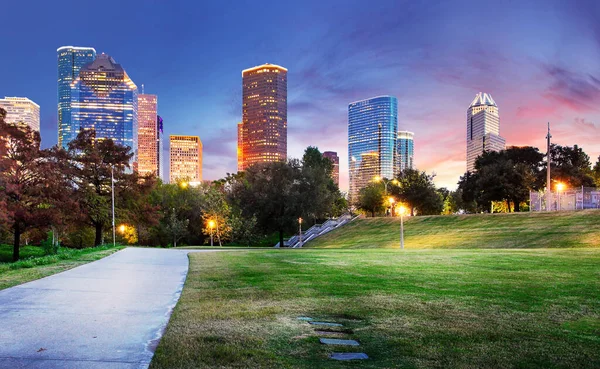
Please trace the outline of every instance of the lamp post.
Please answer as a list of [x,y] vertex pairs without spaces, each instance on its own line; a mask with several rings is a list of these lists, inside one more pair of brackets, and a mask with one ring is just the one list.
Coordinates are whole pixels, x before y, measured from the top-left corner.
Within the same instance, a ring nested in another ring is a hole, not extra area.
[[561,192],[565,187],[566,186],[562,183],[560,182],[556,184],[557,194],[557,201],[558,199],[557,210],[560,211],[561,209]]
[[114,186],[114,165],[111,165],[111,187],[112,207],[112,221],[113,241],[113,247],[117,246],[116,245],[115,224],[115,207]]
[[400,206],[399,210],[400,214],[401,223],[400,232],[400,248],[403,249],[404,249],[404,232],[403,221],[403,217],[405,210],[404,206]]
[[382,182],[384,185],[384,190],[386,197],[388,192],[387,189],[387,187],[390,182],[395,185],[399,184],[397,183],[399,182],[395,179],[389,180],[384,179],[379,176],[375,176],[373,179],[373,181],[378,182]]
[[215,222],[213,220],[209,220],[208,224],[210,229],[210,233],[211,247],[213,247],[213,229],[215,225]]
[[299,246],[302,247],[302,227],[301,229],[302,223],[302,219],[300,216],[298,220],[299,226]]

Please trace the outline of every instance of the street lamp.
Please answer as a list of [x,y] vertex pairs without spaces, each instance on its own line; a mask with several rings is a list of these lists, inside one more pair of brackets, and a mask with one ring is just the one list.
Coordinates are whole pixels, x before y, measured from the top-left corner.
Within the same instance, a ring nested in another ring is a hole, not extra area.
[[301,229],[302,223],[302,219],[300,216],[298,220],[299,226],[299,246],[302,247],[302,227]]
[[402,204],[399,209],[401,222],[400,233],[400,248],[403,249],[404,249],[404,233],[403,220],[403,216],[405,212],[406,209],[405,208]]
[[378,182],[383,182],[384,186],[385,195],[387,195],[388,192],[387,187],[390,182],[395,185],[396,185],[399,183],[396,179],[388,180],[385,179],[380,177],[381,176],[375,176],[374,178],[373,176],[373,181]]
[[124,234],[126,230],[126,226],[123,224],[119,226],[119,232],[122,234]]
[[215,226],[215,222],[213,220],[209,220],[208,225],[210,229],[210,234],[211,244],[211,248],[213,245],[213,229]]
[[183,181],[183,182],[180,183],[180,187],[183,189],[187,188],[188,186],[188,182]]
[[564,183],[560,182],[559,181],[556,185],[557,192],[558,196],[557,195],[558,201],[557,210],[560,211],[561,209],[561,192],[565,187]]

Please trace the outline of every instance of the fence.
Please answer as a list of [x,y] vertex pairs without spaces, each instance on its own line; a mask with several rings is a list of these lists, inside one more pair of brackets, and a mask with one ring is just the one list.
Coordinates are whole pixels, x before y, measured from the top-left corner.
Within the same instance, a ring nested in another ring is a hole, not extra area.
[[551,202],[547,205],[548,197],[546,192],[530,191],[530,211],[547,211],[566,210],[589,209],[595,209],[600,208],[600,189],[588,187],[583,187],[575,189],[571,189],[563,191],[557,191],[551,192],[550,196]]

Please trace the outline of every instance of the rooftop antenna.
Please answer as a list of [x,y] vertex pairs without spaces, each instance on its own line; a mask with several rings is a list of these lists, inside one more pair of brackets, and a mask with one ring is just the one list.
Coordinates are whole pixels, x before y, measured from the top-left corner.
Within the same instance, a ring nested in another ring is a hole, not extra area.
[[144,84],[140,85],[142,86],[142,94],[144,94]]

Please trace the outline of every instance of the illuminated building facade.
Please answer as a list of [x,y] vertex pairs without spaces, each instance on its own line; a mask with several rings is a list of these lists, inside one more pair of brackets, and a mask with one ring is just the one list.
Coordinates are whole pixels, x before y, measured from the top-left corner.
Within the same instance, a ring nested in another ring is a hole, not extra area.
[[163,147],[164,141],[164,133],[163,118],[157,114],[157,125],[158,147],[158,173],[157,177],[161,178],[165,183],[168,183],[168,178],[165,172],[164,167],[164,161],[165,163]]
[[[95,130],[97,140],[111,139],[117,144],[130,147],[133,153],[132,164],[137,161],[138,136],[138,97],[137,88],[120,64],[116,63],[114,59],[105,54],[101,54],[92,62],[82,67],[77,78],[71,86],[71,125],[75,129],[74,136],[68,137],[73,140],[80,129]],[[68,141],[63,141],[63,145],[68,144]]]
[[179,180],[187,180],[190,184],[195,185],[202,182],[202,142],[198,136],[170,135],[170,183],[175,183]]
[[73,126],[71,119],[71,83],[75,81],[79,74],[80,69],[85,65],[94,61],[96,56],[96,52],[94,48],[84,47],[63,46],[57,49],[58,63],[58,145],[66,148],[68,142],[74,139],[79,131],[79,127]]
[[287,69],[273,64],[265,64],[242,71],[243,96],[242,117],[242,123],[238,127],[238,170],[242,171],[254,164],[268,162],[287,160]]
[[332,162],[333,166],[332,175],[332,180],[333,178],[335,184],[339,187],[339,158],[336,152],[328,151],[323,152],[323,157],[327,158]]
[[474,171],[477,157],[483,154],[484,151],[500,151],[505,149],[505,139],[499,135],[499,114],[497,105],[490,94],[479,92],[467,110],[467,171]]
[[392,96],[381,96],[350,103],[348,110],[348,151],[349,173],[349,200],[351,204],[357,200],[358,192],[377,177],[392,179],[397,173],[397,136],[398,130],[397,107],[397,99]]
[[407,131],[398,131],[397,145],[398,149],[397,150],[398,166],[397,164],[398,171],[402,171],[406,169],[414,169],[414,133]]
[[160,176],[160,155],[159,128],[157,110],[157,96],[149,94],[138,94],[138,155],[137,170],[142,176],[153,172],[156,176]]
[[5,122],[18,124],[19,123],[28,125],[34,131],[40,131],[40,106],[26,97],[5,97],[4,99],[0,99],[0,108],[6,109],[7,114],[5,118]]

